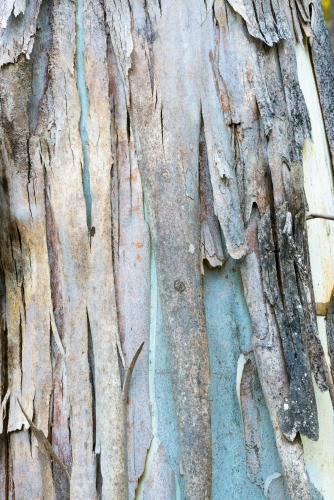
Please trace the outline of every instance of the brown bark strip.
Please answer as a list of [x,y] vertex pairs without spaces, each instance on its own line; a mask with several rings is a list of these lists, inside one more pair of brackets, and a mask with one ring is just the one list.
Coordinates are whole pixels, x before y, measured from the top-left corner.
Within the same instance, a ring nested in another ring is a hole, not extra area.
[[[53,404],[52,413],[52,445],[60,458],[69,471],[71,470],[72,462],[69,421],[69,410],[68,405],[65,354],[62,354],[55,342],[52,342],[51,349],[53,368],[53,396],[52,400]],[[53,310],[57,330],[59,334],[60,342],[64,345],[66,337],[64,326],[64,303],[62,285],[59,240],[52,211],[49,195],[49,184],[47,176],[45,174],[45,199],[46,221],[48,252],[50,267],[50,276]],[[69,498],[69,482],[63,480],[63,474],[55,468],[53,468],[53,475],[57,497]],[[48,165],[50,160],[47,149],[47,144],[40,143],[40,153],[43,160],[43,165]]]
[[[53,215],[55,233],[59,239],[59,252],[57,258],[62,271],[60,288],[61,292],[63,322],[65,335],[64,342],[66,369],[65,402],[69,420],[72,463],[70,490],[71,498],[96,498],[96,472],[93,445],[93,407],[88,350],[87,302],[89,275],[89,241],[87,233],[85,202],[81,189],[82,183],[81,167],[82,163],[79,129],[80,109],[75,77],[75,5],[59,0],[53,4],[52,19],[53,26],[49,76],[50,81],[45,98],[46,111],[52,123],[50,130],[43,128],[43,135],[48,153],[44,166],[48,182],[48,193],[51,211]],[[66,189],[64,189],[64,179],[66,179]]]
[[[133,22],[132,32],[134,41],[133,66],[130,75],[131,103],[131,120],[137,133],[136,150],[140,151],[139,164],[149,215],[152,242],[157,261],[158,284],[165,331],[168,338],[176,374],[174,381],[174,395],[176,400],[181,459],[180,470],[184,476],[186,498],[199,499],[211,498],[211,454],[208,350],[201,290],[201,250],[199,224],[198,174],[198,141],[200,129],[200,108],[199,95],[195,84],[191,98],[186,95],[186,86],[195,70],[195,63],[190,53],[179,51],[185,31],[183,24],[186,18],[194,26],[198,26],[199,4],[195,4],[191,10],[186,10],[186,6],[177,2],[155,19],[153,9],[146,12],[140,1],[132,4]],[[198,33],[193,33],[193,42],[197,44]],[[145,49],[153,42],[151,52]],[[159,29],[159,37],[153,34]]]
[[[112,105],[113,123],[113,148],[114,162],[112,174],[113,253],[115,276],[116,298],[120,337],[124,354],[125,363],[129,365],[140,343],[144,343],[143,351],[137,362],[127,400],[127,441],[129,496],[134,497],[136,486],[144,471],[147,451],[152,439],[152,431],[149,386],[149,374],[150,290],[150,243],[149,230],[144,215],[142,188],[132,133],[132,125],[128,107],[129,95],[126,90],[127,84],[126,62],[119,59],[117,36],[124,36],[114,23],[109,29],[113,31],[109,38],[108,57],[110,84],[110,100]],[[111,5],[106,1],[107,22],[111,18],[118,18],[119,12],[111,9]],[[130,14],[123,12],[125,8],[123,4],[122,22]],[[129,38],[126,43],[132,41],[129,27]]]
[[[50,281],[52,305],[53,309],[50,315],[51,341],[50,346],[52,365],[52,376],[53,388],[50,412],[51,440],[52,446],[67,470],[71,470],[72,462],[70,438],[68,397],[67,393],[66,370],[64,346],[65,340],[63,296],[62,283],[62,268],[60,256],[60,244],[50,200],[50,193],[47,169],[50,164],[50,151],[46,139],[37,139],[38,147],[38,153],[42,166],[44,177],[44,190],[46,233],[49,266],[50,270]],[[45,0],[41,6],[34,46],[31,56],[32,64],[32,91],[29,106],[30,129],[37,137],[42,135],[47,122],[47,116],[44,96],[47,91],[49,58],[51,46],[51,4]],[[54,463],[52,470],[56,498],[69,498],[69,482],[64,477],[63,471]]]
[[128,498],[127,464],[126,459],[126,420],[118,355],[120,348],[119,330],[117,313],[112,248],[111,176],[112,161],[111,120],[109,93],[109,80],[107,56],[107,40],[104,22],[105,18],[104,9],[92,0],[85,0],[84,5],[85,59],[85,74],[87,90],[89,98],[89,117],[87,121],[87,128],[89,143],[89,160],[90,190],[92,201],[92,226],[94,230],[90,237],[90,251],[87,257],[88,276],[87,287],[87,309],[92,340],[92,355],[93,359],[96,427],[95,454],[99,456],[99,463],[101,474],[101,498],[115,497],[121,500]]

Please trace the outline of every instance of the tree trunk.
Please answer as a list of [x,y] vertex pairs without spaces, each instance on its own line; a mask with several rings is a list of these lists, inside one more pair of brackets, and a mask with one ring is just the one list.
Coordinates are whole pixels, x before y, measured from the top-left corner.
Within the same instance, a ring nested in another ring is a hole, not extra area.
[[334,307],[331,298],[334,279],[334,194],[332,168],[334,157],[334,62],[319,0],[128,0],[3,0],[0,6],[1,330],[1,410],[0,497],[12,499],[190,499],[331,499],[333,488],[334,458],[333,387],[334,359]]

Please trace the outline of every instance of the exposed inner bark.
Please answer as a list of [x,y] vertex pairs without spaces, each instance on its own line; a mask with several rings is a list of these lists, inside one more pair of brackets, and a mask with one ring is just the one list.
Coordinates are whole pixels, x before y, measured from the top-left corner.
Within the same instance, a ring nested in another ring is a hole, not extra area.
[[[306,229],[307,206],[303,185],[302,153],[305,140],[311,137],[310,121],[298,79],[295,50],[297,42],[310,51],[330,152],[334,156],[334,64],[319,1],[235,0],[196,1],[114,0],[29,0],[5,0],[0,7],[0,189],[1,210],[0,361],[1,419],[0,498],[168,498],[209,499],[212,493],[212,442],[208,332],[204,309],[203,262],[218,270],[234,259],[240,270],[253,331],[252,354],[248,352],[240,383],[240,402],[245,434],[247,474],[264,495],[269,488],[257,480],[261,444],[253,386],[256,369],[270,416],[290,498],[311,498],[299,434],[317,441],[319,426],[312,374],[321,390],[329,390],[333,399],[333,366],[328,367],[318,333]],[[166,446],[158,439],[155,378],[156,371],[155,344],[158,327],[162,329],[169,351],[178,440],[178,468],[173,465]],[[333,306],[328,307],[329,354],[333,365]]]

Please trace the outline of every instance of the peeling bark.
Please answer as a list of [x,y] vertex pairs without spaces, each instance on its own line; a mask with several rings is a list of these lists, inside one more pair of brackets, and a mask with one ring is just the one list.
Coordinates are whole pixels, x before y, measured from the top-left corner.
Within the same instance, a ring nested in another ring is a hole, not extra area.
[[[310,52],[328,143],[333,158],[333,59],[319,1],[235,0],[132,0],[128,2],[104,0],[4,0],[0,6],[0,198],[1,202],[0,373],[1,411],[0,498],[146,498],[208,499],[212,497],[212,424],[210,359],[204,297],[207,264],[216,274],[233,262],[240,271],[252,329],[252,345],[241,349],[245,362],[240,380],[240,408],[243,420],[247,474],[252,485],[264,496],[277,489],[281,471],[259,481],[264,443],[257,428],[258,411],[253,390],[257,371],[268,410],[287,488],[291,499],[311,498],[312,493],[305,466],[300,435],[317,440],[320,432],[312,375],[322,392],[328,390],[334,401],[332,304],[328,306],[327,325],[330,368],[319,338],[306,227],[308,208],[303,185],[303,149],[312,139],[312,126],[297,73],[296,47]],[[156,341],[159,327],[163,331],[170,361],[171,399],[175,407],[176,450],[174,456],[160,437]]]

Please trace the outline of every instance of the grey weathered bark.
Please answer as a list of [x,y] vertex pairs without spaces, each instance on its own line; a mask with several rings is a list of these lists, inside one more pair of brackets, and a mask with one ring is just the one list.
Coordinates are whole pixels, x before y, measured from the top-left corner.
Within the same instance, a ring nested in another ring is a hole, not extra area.
[[[1,411],[0,498],[82,498],[87,499],[164,498],[211,499],[212,469],[210,366],[203,283],[204,268],[220,268],[233,259],[239,267],[253,330],[252,347],[290,499],[312,498],[299,435],[317,440],[320,432],[312,375],[322,391],[328,390],[334,399],[333,379],[318,334],[306,228],[307,205],[303,184],[303,145],[312,134],[309,115],[300,86],[296,58],[297,43],[311,56],[330,152],[334,159],[334,66],[320,1],[180,0],[3,0],[0,7],[1,329]],[[178,492],[168,454],[157,436],[152,370],[154,333],[160,320],[168,344],[178,435],[181,488]],[[252,392],[255,367],[251,353],[241,375],[240,397],[250,478],[256,475],[259,445]],[[333,364],[332,309],[330,305],[328,325],[330,356]],[[268,493],[268,485],[262,483],[259,498]]]

